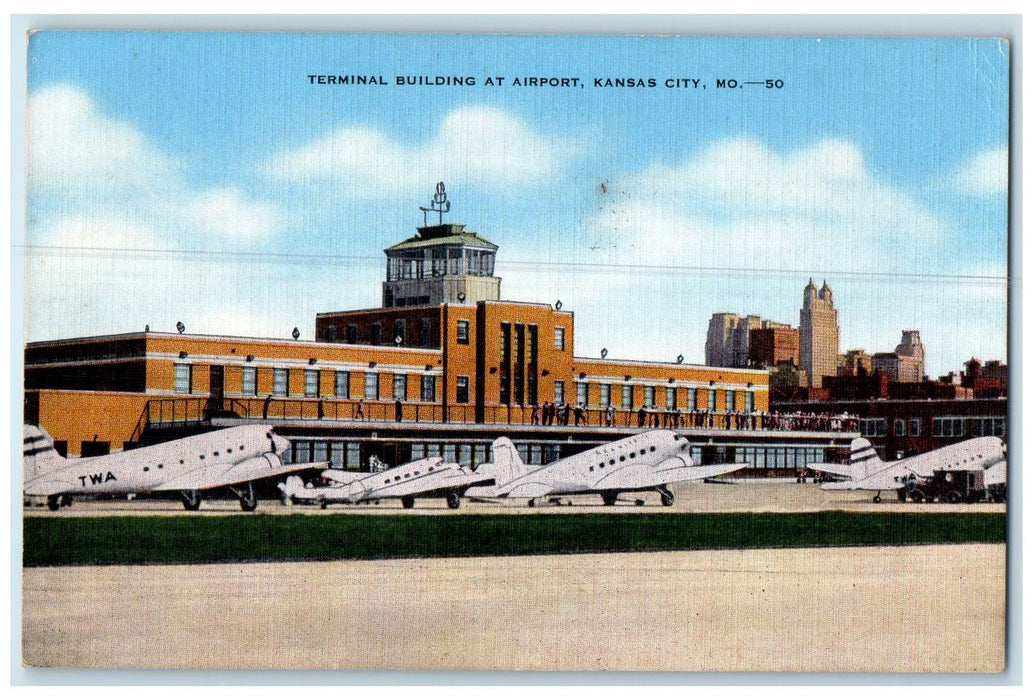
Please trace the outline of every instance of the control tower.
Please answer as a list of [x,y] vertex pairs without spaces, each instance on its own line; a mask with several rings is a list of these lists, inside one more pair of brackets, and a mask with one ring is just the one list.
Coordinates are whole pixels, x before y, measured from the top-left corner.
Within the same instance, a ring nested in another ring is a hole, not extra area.
[[[500,299],[500,278],[494,275],[495,254],[499,247],[471,231],[466,231],[464,224],[444,223],[443,216],[450,208],[443,182],[439,182],[430,208],[420,207],[424,214],[424,226],[417,228],[417,235],[386,249],[387,263],[386,280],[383,284],[383,307],[396,307],[434,305],[445,303],[474,304],[479,301]],[[427,225],[427,214],[431,212],[438,213],[438,224]]]

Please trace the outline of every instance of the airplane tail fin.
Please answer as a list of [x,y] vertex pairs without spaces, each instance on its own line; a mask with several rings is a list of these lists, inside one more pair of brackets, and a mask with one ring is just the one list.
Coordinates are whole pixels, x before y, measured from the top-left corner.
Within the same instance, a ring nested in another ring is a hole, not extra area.
[[67,460],[56,451],[52,437],[37,426],[25,424],[23,428],[23,474],[24,482],[27,482],[46,473],[62,466]]
[[526,466],[513,442],[509,438],[501,437],[493,442],[492,447],[493,463],[494,467],[493,471],[497,484],[504,484],[511,481],[526,470]]
[[884,466],[884,462],[879,458],[874,448],[868,440],[863,438],[856,438],[851,442],[850,449],[849,464],[854,475],[854,478],[861,478],[879,469]]

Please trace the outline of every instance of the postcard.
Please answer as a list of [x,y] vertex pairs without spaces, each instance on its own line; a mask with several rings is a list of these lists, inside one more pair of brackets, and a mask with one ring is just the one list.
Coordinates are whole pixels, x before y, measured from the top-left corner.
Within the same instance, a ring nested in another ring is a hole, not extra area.
[[995,37],[671,36],[47,30],[29,35],[26,110],[26,232],[15,262],[24,266],[24,350],[22,662],[29,669],[214,669],[923,672],[999,674],[1006,669],[1010,42]]

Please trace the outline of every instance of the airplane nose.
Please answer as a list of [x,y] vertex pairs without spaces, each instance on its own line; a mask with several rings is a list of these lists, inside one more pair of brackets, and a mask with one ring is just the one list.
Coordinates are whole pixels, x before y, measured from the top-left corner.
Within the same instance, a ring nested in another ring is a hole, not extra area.
[[273,433],[272,440],[272,444],[274,449],[274,453],[278,455],[283,454],[291,445],[290,441]]

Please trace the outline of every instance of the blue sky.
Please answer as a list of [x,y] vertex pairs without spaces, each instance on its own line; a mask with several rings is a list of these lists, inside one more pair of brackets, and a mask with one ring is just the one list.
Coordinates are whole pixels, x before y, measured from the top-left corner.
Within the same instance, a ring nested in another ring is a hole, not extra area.
[[[969,356],[1006,360],[1007,249],[1008,45],[993,39],[515,37],[402,35],[39,32],[29,44],[27,120],[26,340],[173,328],[182,319],[190,332],[287,337],[295,325],[311,339],[316,312],[379,306],[384,248],[413,234],[438,180],[445,180],[452,206],[450,217],[498,244],[503,298],[551,303],[559,299],[576,314],[575,352],[593,357],[605,346],[612,357],[702,362],[707,323],[713,312],[754,313],[797,326],[803,289],[810,276],[833,287],[841,330],[841,349],[893,350],[904,328],[921,330],[931,376],[958,369]],[[473,86],[397,86],[395,76],[471,76]],[[308,75],[381,75],[387,86],[310,84]],[[514,77],[579,78],[579,87],[515,87]],[[781,80],[784,87],[717,88],[717,79]],[[656,87],[595,87],[595,78],[655,79]],[[696,88],[666,88],[667,79],[698,79]]]

